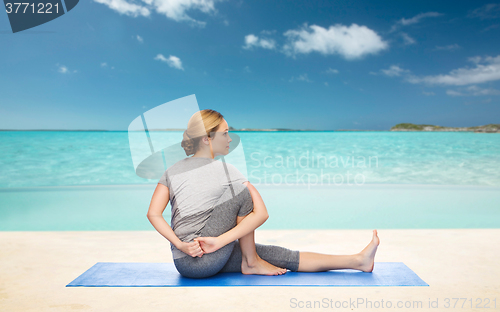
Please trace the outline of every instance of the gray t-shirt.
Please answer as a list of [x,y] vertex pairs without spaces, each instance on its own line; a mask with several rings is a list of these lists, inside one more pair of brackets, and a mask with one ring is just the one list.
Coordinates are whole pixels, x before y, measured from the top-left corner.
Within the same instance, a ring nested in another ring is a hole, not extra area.
[[[242,183],[248,181],[244,175],[231,164],[210,158],[200,157],[187,157],[168,168],[158,182],[168,187],[170,195],[170,201],[172,209],[171,214],[171,226],[174,232],[181,241],[186,242],[192,242],[194,238],[201,236],[201,231],[208,220],[215,205],[223,194],[229,184]],[[188,255],[181,251],[171,244],[171,248],[174,260]]]

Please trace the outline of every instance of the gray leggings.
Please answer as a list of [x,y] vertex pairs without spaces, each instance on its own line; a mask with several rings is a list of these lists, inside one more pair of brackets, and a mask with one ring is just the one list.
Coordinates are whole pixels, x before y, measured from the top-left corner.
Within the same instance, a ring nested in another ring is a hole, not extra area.
[[[200,236],[205,237],[216,237],[226,232],[236,226],[236,222],[237,216],[245,216],[253,210],[253,204],[250,192],[246,186],[241,183],[228,185],[224,193],[214,207],[214,209],[201,232]],[[202,257],[192,257],[188,255],[174,260],[174,264],[177,270],[182,276],[192,278],[204,278],[212,276],[220,272],[241,272],[242,255],[238,239],[237,240],[228,244],[214,252],[202,255]],[[283,247],[271,245],[266,245],[255,243],[256,251],[260,258],[276,266],[294,271],[298,271],[299,261],[299,251],[291,250]]]

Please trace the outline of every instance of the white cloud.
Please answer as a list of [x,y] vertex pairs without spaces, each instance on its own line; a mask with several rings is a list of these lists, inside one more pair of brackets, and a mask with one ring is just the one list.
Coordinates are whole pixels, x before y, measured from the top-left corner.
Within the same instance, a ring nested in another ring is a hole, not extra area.
[[340,72],[336,69],[328,68],[330,69],[326,70],[326,73],[338,74]]
[[277,32],[276,30],[268,31],[270,30],[263,30],[262,29],[261,34],[267,35],[271,35]]
[[483,83],[486,82],[500,80],[500,54],[496,57],[483,57],[478,56],[467,59],[471,62],[475,63],[476,67],[472,68],[465,67],[453,70],[448,74],[441,75],[420,77],[410,76],[407,79],[408,82],[416,84],[417,83],[424,83],[432,85],[463,85]]
[[406,33],[402,32],[401,35],[402,36],[404,40],[406,45],[409,45],[414,44],[417,42]]
[[409,25],[414,24],[420,22],[421,19],[428,17],[437,17],[443,15],[443,14],[436,12],[428,12],[426,13],[422,13],[415,16],[409,19],[407,19],[403,18],[399,21],[401,25]]
[[159,14],[165,15],[168,18],[178,22],[188,22],[192,25],[202,27],[206,26],[206,22],[196,20],[186,14],[187,11],[192,10],[198,10],[206,14],[216,14],[217,12],[214,5],[216,1],[226,1],[224,0],[142,0],[143,4],[136,4],[131,2],[134,0],[93,0],[106,5],[111,9],[119,13],[134,17],[141,16],[147,17],[154,11]]
[[143,6],[132,3],[130,3],[125,0],[93,0],[96,2],[107,5],[111,9],[121,14],[122,14],[134,17],[140,16],[144,16],[146,17],[150,15],[150,10]]
[[67,66],[61,65],[60,66],[58,62],[56,65],[58,68],[58,72],[64,74],[68,74],[72,72],[75,73],[78,71],[76,70],[74,70],[72,71],[67,68]]
[[454,45],[440,46],[436,46],[436,50],[450,50],[450,51],[459,49],[461,47],[457,44],[452,44]]
[[425,94],[423,95],[432,96],[436,94],[433,92],[428,92],[424,91],[421,93]]
[[250,73],[251,73],[251,71],[249,67],[250,66],[245,66],[244,69],[245,72]]
[[65,66],[60,66],[58,70],[60,73],[68,73],[68,68]]
[[468,101],[464,102],[465,105],[478,104],[485,103],[489,103],[493,100],[491,98],[487,98],[489,99],[485,99],[480,101]]
[[307,73],[306,73],[302,75],[300,75],[300,76],[296,78],[292,76],[289,81],[289,82],[293,82],[295,80],[300,81],[313,82],[313,81],[309,79]]
[[143,43],[143,38],[141,36],[137,35],[136,38],[140,43]]
[[424,18],[429,17],[437,17],[443,15],[443,14],[436,12],[427,12],[425,13],[421,13],[409,19],[402,18],[402,19],[398,21],[395,25],[393,25],[390,31],[391,32],[395,31],[397,29],[401,26],[405,26],[418,23]]
[[245,36],[245,45],[242,47],[245,49],[249,49],[253,47],[259,47],[267,49],[274,49],[276,44],[274,40],[270,39],[260,38],[252,34],[248,34],[250,35]]
[[474,85],[473,85],[459,91],[453,90],[447,90],[446,93],[451,96],[476,96],[495,95],[500,95],[500,91],[495,89],[483,89],[478,87]]
[[[101,67],[105,68],[104,67],[108,68],[110,66],[105,62],[103,62],[99,65],[101,65]],[[111,69],[114,69],[114,67],[111,67]]]
[[288,41],[283,47],[283,52],[287,55],[295,57],[295,55],[301,53],[305,54],[313,52],[318,52],[325,55],[332,54],[338,54],[349,60],[360,58],[368,54],[374,54],[380,51],[388,48],[388,43],[384,41],[376,32],[364,26],[353,24],[349,27],[338,24],[331,26],[327,29],[317,25],[308,26],[306,22],[299,30],[287,30],[284,34]]
[[482,32],[488,31],[492,29],[497,28],[500,26],[500,24],[493,24],[495,25],[491,25],[482,30]]
[[217,13],[217,11],[214,6],[214,5],[217,0],[142,0],[145,2],[154,6],[157,13],[164,14],[169,18],[178,22],[182,21],[186,21],[190,22],[194,25],[204,27],[206,24],[206,22],[197,21],[186,14],[185,12],[189,10],[199,10],[204,13],[208,14],[213,13]]
[[182,66],[182,62],[181,62],[180,58],[176,57],[177,56],[170,55],[168,59],[163,56],[162,54],[159,54],[153,59],[158,60],[159,60],[166,63],[171,67],[176,68],[182,70],[184,70]]
[[475,56],[473,57],[469,57],[467,60],[470,62],[476,63],[476,64],[482,61],[480,60],[483,59],[479,56]]
[[382,69],[381,72],[386,75],[392,77],[396,76],[400,76],[405,73],[409,73],[411,71],[404,69],[403,69],[397,65],[393,65],[388,69]]
[[500,4],[491,3],[485,5],[470,12],[468,15],[469,18],[475,18],[477,17],[483,20],[486,19],[492,19],[500,17]]

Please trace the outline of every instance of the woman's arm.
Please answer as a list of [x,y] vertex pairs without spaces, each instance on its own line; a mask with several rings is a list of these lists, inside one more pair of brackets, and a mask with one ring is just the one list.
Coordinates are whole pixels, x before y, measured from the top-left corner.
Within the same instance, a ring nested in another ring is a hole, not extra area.
[[193,257],[202,257],[203,252],[198,242],[193,242],[189,243],[183,242],[179,239],[170,226],[163,217],[163,213],[169,201],[169,188],[159,182],[153,194],[147,215],[148,219],[157,231],[168,240],[177,248],[187,254]]
[[243,220],[230,230],[220,235],[214,239],[201,237],[196,238],[193,240],[203,242],[201,244],[205,253],[211,253],[236,240],[246,235],[260,226],[267,220],[269,216],[263,200],[256,188],[248,181],[243,184],[245,184],[249,190],[254,204],[254,208]]

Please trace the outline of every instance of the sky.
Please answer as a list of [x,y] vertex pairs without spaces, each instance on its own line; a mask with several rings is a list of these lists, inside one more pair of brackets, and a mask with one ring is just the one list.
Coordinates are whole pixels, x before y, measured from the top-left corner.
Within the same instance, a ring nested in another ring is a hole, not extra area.
[[200,109],[213,109],[222,113],[232,128],[278,128],[324,130],[354,129],[365,130],[387,130],[399,123],[429,124],[452,127],[469,127],[500,122],[500,2],[480,1],[302,1],[130,0],[81,0],[73,10],[54,20],[24,31],[12,33],[7,14],[0,14],[0,129],[125,130],[135,118],[150,109],[176,99],[195,94]]

